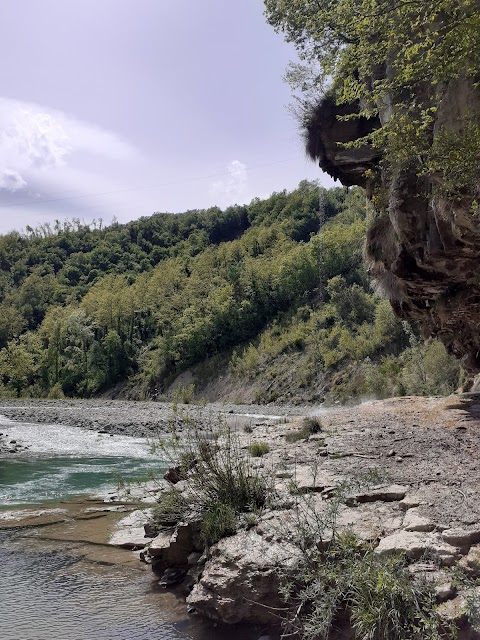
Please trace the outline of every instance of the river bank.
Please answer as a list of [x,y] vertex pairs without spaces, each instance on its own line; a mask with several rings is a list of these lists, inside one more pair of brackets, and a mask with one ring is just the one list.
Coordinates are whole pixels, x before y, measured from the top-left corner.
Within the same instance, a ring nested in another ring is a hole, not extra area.
[[[472,627],[469,611],[472,602],[480,602],[480,590],[476,582],[480,575],[480,469],[478,455],[480,448],[480,397],[474,393],[446,398],[405,398],[368,402],[354,408],[331,410],[322,415],[320,431],[297,437],[302,430],[302,418],[294,417],[285,424],[260,424],[241,436],[241,449],[246,450],[254,443],[264,445],[264,455],[251,460],[251,464],[272,480],[274,500],[258,512],[239,521],[236,533],[226,537],[205,551],[198,539],[199,515],[179,521],[176,527],[165,528],[146,545],[152,562],[159,572],[176,569],[185,578],[191,590],[187,598],[188,609],[211,619],[233,624],[247,621],[278,626],[278,612],[286,605],[279,596],[279,576],[286,566],[294,566],[297,561],[291,533],[305,526],[310,514],[317,524],[331,508],[332,500],[341,487],[349,487],[337,507],[335,530],[352,532],[359,541],[370,544],[375,557],[388,559],[403,553],[413,580],[423,579],[433,584],[443,625],[452,622],[459,626],[459,638],[471,640],[480,636]],[[188,479],[173,485],[183,500],[188,503],[193,489]],[[306,499],[309,511],[302,506],[299,514],[299,501]]]
[[[373,547],[377,556],[388,558],[397,553],[404,554],[411,574],[434,582],[441,614],[461,627],[460,639],[472,640],[480,637],[468,621],[466,607],[471,598],[474,581],[465,586],[458,582],[458,570],[471,581],[480,578],[480,461],[480,396],[474,393],[446,398],[422,398],[410,397],[364,403],[357,407],[323,410],[319,432],[304,433],[302,409],[274,408],[275,414],[266,417],[272,407],[245,408],[243,425],[230,407],[220,406],[215,410],[185,407],[203,417],[221,414],[237,424],[241,450],[246,451],[254,444],[264,445],[264,455],[250,460],[261,476],[271,480],[273,501],[252,516],[239,522],[237,530],[206,550],[198,537],[198,519],[186,519],[154,531],[150,508],[170,486],[187,501],[191,490],[188,479],[171,485],[164,480],[150,489],[148,495],[134,495],[147,500],[149,504],[121,506],[118,492],[113,492],[77,519],[76,544],[87,539],[81,528],[94,526],[103,539],[88,543],[104,549],[116,547],[149,572],[151,568],[140,561],[139,550],[159,573],[154,582],[169,583],[164,574],[180,578],[180,591],[188,595],[183,611],[198,621],[205,618],[217,623],[261,625],[255,638],[268,627],[274,638],[279,619],[274,609],[285,605],[279,597],[279,569],[296,561],[289,535],[303,525],[298,516],[298,499],[307,499],[317,515],[326,512],[340,486],[350,487],[338,509],[338,530],[348,530]],[[48,423],[55,412],[86,430],[94,424],[123,429],[137,436],[139,428],[147,428],[149,415],[168,429],[172,406],[154,403],[64,402],[19,402],[0,407],[4,415],[40,416]],[[35,530],[44,532],[70,526],[71,514],[53,513],[54,522],[36,522]],[[113,440],[106,429],[98,437]],[[82,418],[81,410],[91,412]]]

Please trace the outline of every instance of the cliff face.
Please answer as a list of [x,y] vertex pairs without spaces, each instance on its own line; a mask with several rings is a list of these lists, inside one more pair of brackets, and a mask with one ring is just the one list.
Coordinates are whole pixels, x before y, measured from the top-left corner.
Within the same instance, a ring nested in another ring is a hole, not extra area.
[[[360,120],[341,121],[336,117],[345,115],[345,107],[338,107],[335,114],[331,99],[327,98],[315,111],[306,127],[307,151],[319,164],[322,169],[346,185],[359,185],[366,188],[368,197],[374,197],[375,218],[367,234],[366,257],[370,273],[380,289],[389,299],[395,311],[400,318],[419,320],[423,328],[424,337],[435,336],[442,340],[449,351],[462,360],[464,367],[472,373],[480,372],[480,216],[474,211],[480,185],[469,189],[455,198],[442,197],[442,175],[419,176],[417,168],[394,167],[382,168],[379,179],[374,182],[365,178],[365,170],[379,165],[380,154],[366,145],[359,148],[343,148],[337,144],[354,141],[365,134],[366,124]],[[468,115],[480,113],[480,90],[465,80],[454,80],[445,87],[436,113],[432,134],[432,143],[441,131],[462,134],[462,127]],[[390,118],[387,110],[380,110],[380,122],[373,121],[370,126],[380,126]]]

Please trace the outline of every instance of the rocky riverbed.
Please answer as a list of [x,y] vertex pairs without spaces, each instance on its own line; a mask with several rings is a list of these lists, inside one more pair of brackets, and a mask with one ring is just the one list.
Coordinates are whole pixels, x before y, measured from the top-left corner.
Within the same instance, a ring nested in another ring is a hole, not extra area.
[[[233,420],[232,410],[248,415],[246,424],[239,423],[241,446],[245,449],[255,442],[268,444],[268,453],[252,460],[262,474],[273,480],[276,498],[275,504],[241,526],[236,534],[224,539],[206,551],[198,539],[195,521],[183,521],[158,531],[151,527],[151,511],[160,493],[169,489],[167,480],[141,490],[134,498],[147,504],[122,516],[96,504],[88,517],[115,518],[108,544],[133,550],[156,568],[163,586],[179,581],[188,612],[229,624],[256,623],[275,636],[275,607],[284,606],[278,595],[278,568],[295,564],[295,550],[288,543],[288,532],[301,524],[295,510],[298,496],[307,498],[319,514],[328,507],[337,488],[348,483],[349,491],[338,512],[338,527],[351,530],[361,539],[371,542],[382,557],[400,551],[407,556],[412,572],[435,582],[442,616],[459,624],[461,640],[480,638],[468,623],[465,611],[473,587],[463,589],[452,577],[458,566],[472,580],[480,578],[480,503],[479,496],[480,394],[467,394],[445,398],[404,398],[367,402],[357,407],[332,409],[321,412],[321,432],[295,439],[302,426],[302,414],[312,413],[312,409],[214,406],[209,415],[221,413]],[[63,423],[126,434],[150,433],[151,419],[156,430],[168,428],[172,406],[153,403],[93,402],[35,402],[3,403],[0,413],[16,419]],[[188,480],[175,485],[185,496],[189,492]],[[121,496],[114,493],[102,499],[115,505]],[[64,516],[57,512],[51,516],[60,521]]]
[[[162,572],[164,584],[182,578],[189,611],[226,623],[255,622],[266,625],[275,623],[275,607],[283,606],[278,594],[278,568],[295,562],[294,550],[288,544],[288,530],[299,524],[294,511],[295,495],[307,496],[319,514],[326,509],[336,488],[347,482],[351,488],[338,513],[338,527],[352,530],[360,539],[373,543],[377,554],[385,556],[399,551],[408,557],[411,571],[435,582],[440,610],[445,619],[455,621],[461,629],[460,638],[471,639],[480,637],[469,625],[465,611],[467,599],[472,596],[472,585],[464,593],[452,577],[456,566],[472,579],[480,578],[480,504],[479,495],[480,395],[468,394],[446,398],[405,398],[368,402],[351,409],[333,409],[322,415],[322,432],[292,442],[288,436],[301,428],[301,418],[293,416],[287,424],[260,424],[242,436],[244,448],[255,441],[269,445],[270,451],[253,462],[274,479],[278,505],[265,509],[257,518],[205,552],[195,535],[195,522],[181,522],[156,534],[148,525],[146,538],[130,515],[125,524],[132,534],[131,546],[146,546],[144,557]],[[188,481],[176,486],[186,495],[189,490]],[[128,545],[128,540],[117,538],[117,543]],[[358,489],[353,489],[352,480],[358,480]]]
[[173,422],[178,422],[178,414],[191,415],[204,420],[215,419],[219,415],[225,416],[229,421],[244,424],[261,421],[265,416],[276,416],[282,419],[287,416],[304,415],[313,409],[308,407],[263,405],[208,404],[205,408],[194,405],[178,405],[178,412],[174,411],[171,403],[107,400],[0,400],[0,414],[12,420],[24,422],[60,424],[120,435],[140,437],[151,437],[168,432]]

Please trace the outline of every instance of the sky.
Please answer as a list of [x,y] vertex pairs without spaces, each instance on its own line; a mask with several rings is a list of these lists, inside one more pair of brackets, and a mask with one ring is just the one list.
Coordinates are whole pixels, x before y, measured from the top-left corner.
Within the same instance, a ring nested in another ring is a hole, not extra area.
[[27,0],[0,0],[2,70],[0,76],[0,233],[66,218],[124,222],[159,211],[176,213],[190,209],[246,203],[284,189],[293,189],[303,179],[319,179],[322,185],[331,186],[333,182],[306,158],[298,125],[286,107],[291,101],[290,89],[282,80],[287,63],[296,58],[293,48],[264,21],[263,0]]

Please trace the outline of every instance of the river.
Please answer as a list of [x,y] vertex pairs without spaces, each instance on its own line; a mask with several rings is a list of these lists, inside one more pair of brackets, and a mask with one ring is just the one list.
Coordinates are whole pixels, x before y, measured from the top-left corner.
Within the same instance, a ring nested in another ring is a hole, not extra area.
[[[242,630],[225,632],[186,614],[185,605],[179,598],[157,586],[158,578],[129,551],[108,548],[108,554],[98,552],[96,547],[58,534],[54,527],[14,528],[0,530],[0,600],[2,612],[0,616],[0,639],[5,640],[211,640],[244,640],[256,638],[259,634]],[[164,465],[150,450],[149,443],[145,439],[105,434],[61,425],[19,423],[1,418],[0,431],[29,448],[13,457],[0,457],[0,520],[11,524],[19,511],[32,510],[48,510],[75,496],[98,494],[115,488],[116,475],[128,480],[155,470],[161,472]]]

